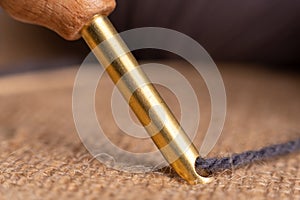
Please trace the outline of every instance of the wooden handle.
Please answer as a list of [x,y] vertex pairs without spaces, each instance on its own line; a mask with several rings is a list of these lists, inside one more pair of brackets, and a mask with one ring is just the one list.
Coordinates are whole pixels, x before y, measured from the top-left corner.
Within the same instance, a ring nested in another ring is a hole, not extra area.
[[114,0],[0,0],[0,6],[10,14],[14,18],[21,21],[46,27],[56,32],[64,38],[68,40],[75,40],[80,38],[80,32],[83,26],[89,22],[95,14],[108,15],[114,10],[116,4]]

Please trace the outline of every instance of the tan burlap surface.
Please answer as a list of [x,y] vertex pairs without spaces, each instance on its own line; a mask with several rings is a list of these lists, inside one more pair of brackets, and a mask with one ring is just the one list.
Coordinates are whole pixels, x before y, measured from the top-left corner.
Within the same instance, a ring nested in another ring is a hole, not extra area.
[[[72,89],[77,67],[59,69],[58,70],[46,71],[6,76],[0,77],[0,199],[62,199],[66,198],[75,199],[300,199],[300,154],[294,154],[270,161],[260,163],[217,175],[211,184],[191,186],[169,171],[138,174],[117,171],[106,167],[91,156],[82,144],[76,132],[72,116]],[[220,70],[224,79],[227,95],[227,116],[223,132],[217,144],[209,156],[225,156],[231,153],[260,148],[267,145],[288,141],[299,137],[300,123],[300,75],[279,72],[268,70],[260,66],[232,64],[220,64]],[[110,106],[101,106],[110,102],[110,96],[112,84],[106,76],[102,81],[106,89],[98,92],[96,106],[99,120],[114,142],[132,149],[140,149],[138,141],[118,135],[120,131],[114,123],[110,113]],[[199,94],[201,115],[200,127],[196,143],[200,144],[208,125],[210,117],[210,102],[204,83],[198,80],[191,68],[179,67],[185,75],[189,76]],[[170,93],[166,89],[161,89],[173,109],[178,114],[177,102]],[[177,66],[186,65],[177,62]]]

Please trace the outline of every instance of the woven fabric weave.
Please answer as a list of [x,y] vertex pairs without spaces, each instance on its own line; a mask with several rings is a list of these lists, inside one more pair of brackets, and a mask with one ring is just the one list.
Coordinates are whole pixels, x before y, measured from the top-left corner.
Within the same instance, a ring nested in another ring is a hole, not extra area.
[[[300,199],[300,154],[293,154],[267,162],[263,162],[231,171],[227,171],[217,174],[214,181],[206,185],[199,185],[191,186],[167,169],[163,171],[141,174],[121,172],[106,167],[91,156],[81,142],[76,132],[72,116],[72,89],[77,67],[56,70],[5,76],[0,78],[0,190],[0,199],[83,199],[185,199]],[[284,142],[298,138],[300,129],[299,116],[300,110],[299,75],[271,71],[261,66],[234,64],[221,64],[220,69],[226,88],[228,105],[227,116],[223,132],[217,144],[209,155],[210,157],[227,156],[231,154],[260,148],[264,146]],[[111,93],[109,89],[113,86],[109,78],[105,77],[101,81],[108,90],[98,91],[96,105],[99,120],[108,131],[112,140],[119,145],[135,149],[138,145],[137,141],[119,135],[120,131],[111,119],[109,106],[100,106],[110,102],[109,98]],[[167,64],[177,67],[186,75],[191,77],[191,81],[200,95],[200,108],[201,114],[200,127],[195,143],[200,145],[210,118],[210,108],[209,97],[204,83],[199,83],[190,67],[182,67],[186,63],[168,62]],[[177,103],[173,98],[168,99],[172,94],[165,91],[165,96],[172,109],[178,114]]]

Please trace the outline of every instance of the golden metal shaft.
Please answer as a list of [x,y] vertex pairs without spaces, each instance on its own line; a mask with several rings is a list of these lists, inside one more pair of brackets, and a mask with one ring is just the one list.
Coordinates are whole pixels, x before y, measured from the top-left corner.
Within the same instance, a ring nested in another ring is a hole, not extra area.
[[203,177],[198,174],[195,169],[195,160],[199,155],[197,150],[168,107],[142,70],[136,60],[120,37],[106,16],[95,16],[93,20],[87,25],[83,29],[81,33],[84,39],[92,50],[102,65],[106,67],[107,72],[126,100],[128,101],[131,108],[165,158],[168,162],[180,176],[186,180],[191,184],[204,183],[208,182],[210,178]]

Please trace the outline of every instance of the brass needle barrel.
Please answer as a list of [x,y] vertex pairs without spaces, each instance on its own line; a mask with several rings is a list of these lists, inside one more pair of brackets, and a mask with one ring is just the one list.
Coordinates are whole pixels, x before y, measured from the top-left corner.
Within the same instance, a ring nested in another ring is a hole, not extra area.
[[81,33],[84,39],[92,50],[99,61],[103,66],[124,97],[128,102],[131,108],[167,161],[180,176],[191,184],[204,183],[210,181],[210,178],[203,177],[198,174],[195,169],[195,163],[196,159],[199,155],[197,150],[172,113],[157,91],[142,70],[134,57],[130,52],[127,47],[114,28],[107,17],[98,15],[93,18],[93,20],[82,29]]

